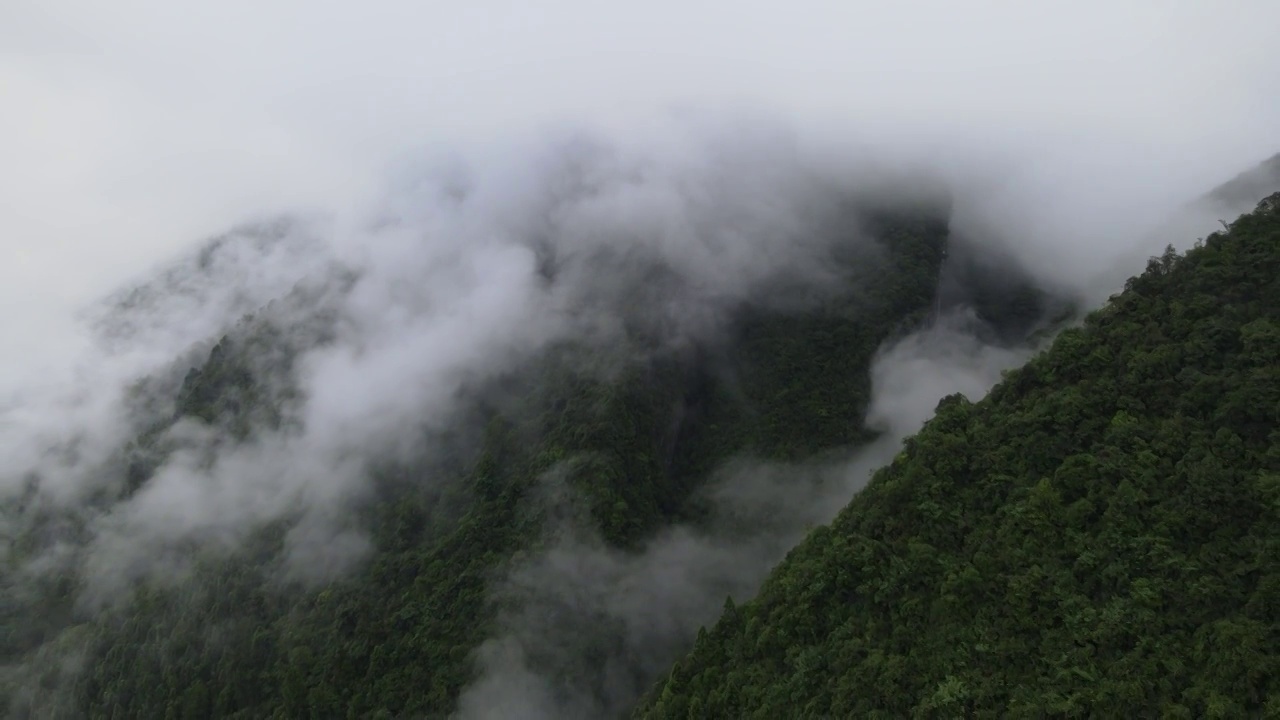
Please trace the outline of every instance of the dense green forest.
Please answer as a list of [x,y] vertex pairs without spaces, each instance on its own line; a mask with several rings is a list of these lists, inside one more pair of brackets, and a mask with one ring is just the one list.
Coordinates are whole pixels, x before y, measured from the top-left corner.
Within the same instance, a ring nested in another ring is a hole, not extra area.
[[[565,342],[550,349],[538,360],[480,390],[458,428],[422,443],[437,450],[417,463],[373,467],[377,499],[355,509],[361,526],[373,531],[374,555],[354,575],[312,591],[268,582],[292,521],[289,517],[259,531],[232,557],[194,553],[198,570],[184,584],[143,584],[125,609],[82,618],[74,609],[75,578],[65,577],[38,597],[41,622],[29,624],[11,607],[12,653],[29,652],[53,636],[63,648],[85,648],[68,692],[59,655],[45,648],[31,660],[48,692],[65,695],[67,715],[105,718],[302,717],[443,717],[451,712],[460,690],[474,678],[473,652],[491,632],[495,610],[488,591],[515,553],[538,549],[550,509],[538,487],[548,472],[557,471],[582,501],[588,520],[610,546],[634,549],[663,524],[700,518],[696,490],[721,463],[742,452],[783,461],[865,442],[873,435],[863,427],[872,357],[883,341],[920,323],[931,310],[947,239],[947,222],[929,210],[866,214],[861,224],[876,240],[874,253],[848,258],[845,292],[802,306],[783,308],[748,303],[737,309],[722,341],[678,353],[640,338],[602,363],[603,348]],[[142,487],[166,456],[165,430],[182,417],[223,428],[232,443],[287,422],[292,391],[285,382],[296,348],[272,349],[271,340],[282,333],[265,318],[249,318],[216,345],[201,364],[186,372],[176,392],[177,412],[144,425],[125,453],[124,497]],[[41,710],[52,699],[28,688],[11,699],[20,715]],[[307,336],[323,343],[322,330]]]
[[936,416],[830,525],[816,530],[778,566],[754,600],[727,604],[720,622],[700,633],[694,648],[650,694],[634,716],[647,718],[912,717],[1280,717],[1280,195],[1180,256],[1170,250],[1129,281],[1124,291],[974,404],[956,395],[939,403]]

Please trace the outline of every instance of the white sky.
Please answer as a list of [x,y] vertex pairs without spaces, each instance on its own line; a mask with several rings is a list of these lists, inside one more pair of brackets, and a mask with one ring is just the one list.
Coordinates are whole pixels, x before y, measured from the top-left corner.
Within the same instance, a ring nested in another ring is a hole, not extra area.
[[755,103],[805,128],[854,131],[905,144],[922,131],[978,138],[1054,170],[1045,177],[1098,178],[1104,188],[1140,188],[1151,196],[1203,189],[1280,149],[1280,4],[1269,0],[1009,2],[981,1],[708,2],[509,2],[275,1],[7,0],[0,5],[0,238],[0,389],[68,354],[78,340],[67,321],[71,310],[249,214],[297,207],[336,208],[356,204],[382,179],[385,166],[417,146],[496,138],[553,120],[599,123],[624,131],[672,104]]

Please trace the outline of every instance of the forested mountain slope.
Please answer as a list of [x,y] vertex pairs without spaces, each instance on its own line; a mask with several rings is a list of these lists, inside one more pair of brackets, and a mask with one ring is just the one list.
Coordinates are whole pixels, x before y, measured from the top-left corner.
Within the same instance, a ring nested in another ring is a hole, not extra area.
[[[513,557],[545,545],[548,517],[565,511],[542,488],[549,473],[571,490],[573,509],[608,545],[626,551],[677,519],[698,523],[697,489],[725,460],[745,452],[764,459],[789,460],[862,443],[872,436],[863,426],[872,356],[884,340],[917,324],[932,311],[947,240],[946,218],[927,208],[867,213],[859,223],[877,242],[845,259],[847,291],[786,306],[745,303],[712,340],[672,349],[640,322],[621,348],[559,343],[517,372],[473,391],[475,401],[450,429],[421,440],[431,450],[419,464],[386,464],[372,469],[375,497],[351,509],[350,522],[371,530],[372,554],[356,573],[317,589],[295,586],[274,576],[295,518],[285,518],[259,530],[231,556],[189,548],[193,572],[181,583],[143,583],[125,607],[90,615],[76,606],[78,579],[64,574],[56,584],[16,595],[5,610],[8,662],[21,661],[23,672],[8,678],[8,703],[18,715],[110,717],[442,717],[451,712],[460,690],[474,678],[474,651],[491,632],[496,609],[489,592]],[[227,334],[175,388],[172,414],[155,416],[122,453],[124,498],[139,490],[171,451],[165,435],[178,420],[220,429],[224,443],[251,443],[256,435],[288,424],[293,357],[309,344],[324,343],[331,330],[322,314],[304,328],[279,326],[268,307]],[[632,667],[632,699],[659,676],[656,668]],[[20,539],[15,563],[40,548],[40,532]],[[285,303],[322,303],[301,287]],[[592,639],[603,653],[612,640],[607,629]],[[594,648],[581,648],[581,661],[590,665]]]
[[[789,457],[860,441],[871,356],[889,333],[929,307],[945,241],[946,225],[926,217],[911,224],[901,218],[879,232],[888,264],[850,284],[871,292],[841,297],[798,314],[743,308],[731,347],[706,349],[722,358],[720,365],[685,356],[562,344],[500,385],[474,412],[480,436],[478,454],[463,453],[451,466],[385,468],[381,498],[365,510],[376,535],[376,553],[363,573],[313,594],[282,595],[263,587],[251,551],[206,569],[199,580],[178,593],[146,591],[123,625],[98,628],[91,667],[80,688],[81,707],[93,717],[159,717],[177,708],[183,717],[364,717],[373,713],[447,715],[460,688],[472,678],[472,652],[490,632],[489,587],[512,554],[537,547],[548,508],[538,489],[542,475],[559,467],[606,541],[626,548],[677,516],[700,479],[733,453],[754,450],[768,456]],[[183,385],[181,413],[240,426],[238,407],[227,399],[253,393],[250,359],[228,338]],[[445,487],[415,480],[415,474],[457,473],[458,481]],[[271,558],[279,539],[264,536],[256,553]],[[215,647],[204,640],[211,625],[223,636]]]
[[974,404],[957,395],[941,401],[936,416],[831,524],[815,531],[774,571],[754,600],[726,610],[634,714],[645,718],[914,717],[1239,717],[1280,714],[1280,298],[1280,193],[1182,256],[1168,252],[1127,284],[1127,289]]

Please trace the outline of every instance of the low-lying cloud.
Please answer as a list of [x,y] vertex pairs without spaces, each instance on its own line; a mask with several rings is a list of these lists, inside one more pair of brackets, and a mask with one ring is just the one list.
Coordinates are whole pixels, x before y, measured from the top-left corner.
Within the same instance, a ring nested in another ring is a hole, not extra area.
[[[744,457],[727,464],[706,490],[713,518],[699,527],[677,526],[665,530],[637,553],[610,548],[590,530],[568,519],[552,528],[553,538],[546,550],[516,564],[495,588],[499,633],[479,647],[476,657],[480,678],[460,696],[458,718],[482,720],[511,717],[584,719],[621,716],[688,649],[699,628],[715,623],[728,596],[739,602],[751,598],[767,574],[811,528],[830,521],[863,485],[900,450],[902,440],[922,427],[942,397],[957,392],[977,401],[1000,379],[1001,372],[1021,364],[1035,348],[1026,344],[1004,348],[982,342],[971,332],[976,319],[966,307],[884,347],[872,369],[873,395],[866,422],[883,434],[847,460],[797,464],[764,463]],[[561,502],[570,502],[554,473],[543,481]]]
[[[408,460],[431,432],[445,430],[471,388],[520,367],[554,341],[570,339],[625,356],[639,326],[648,340],[672,346],[713,336],[729,311],[747,300],[767,303],[769,287],[801,284],[815,297],[841,286],[830,260],[835,244],[863,244],[872,263],[875,253],[848,206],[882,181],[803,152],[785,125],[728,123],[696,126],[656,146],[574,134],[500,157],[425,163],[413,182],[397,186],[365,218],[286,218],[233,231],[92,309],[93,351],[83,356],[70,383],[24,389],[4,416],[9,462],[0,475],[5,497],[25,496],[25,507],[83,507],[92,549],[81,559],[94,586],[111,587],[149,574],[147,559],[194,540],[207,547],[232,549],[247,532],[281,518],[297,519],[313,541],[332,510],[362,498],[369,463]],[[254,431],[246,436],[209,418],[172,421],[179,393],[223,336],[217,351],[245,365],[255,402],[273,407],[280,417],[248,417]],[[163,449],[142,485],[129,489],[128,443],[145,435],[144,443]],[[158,563],[162,575],[174,575],[173,562]],[[21,531],[21,514],[4,519]]]

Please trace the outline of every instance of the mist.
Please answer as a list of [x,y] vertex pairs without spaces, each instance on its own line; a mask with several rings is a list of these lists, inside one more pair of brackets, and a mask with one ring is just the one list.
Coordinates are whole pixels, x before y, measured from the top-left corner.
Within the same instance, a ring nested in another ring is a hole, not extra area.
[[[1271,37],[1280,9],[1264,2],[1156,9],[1143,2],[1026,7],[997,3],[670,3],[611,9],[585,2],[451,6],[225,2],[198,11],[156,3],[19,2],[0,9],[0,79],[13,112],[1,117],[0,330],[9,340],[0,367],[0,525],[14,583],[74,571],[82,612],[106,612],[141,582],[182,583],[193,569],[190,548],[229,557],[259,528],[288,520],[280,575],[307,588],[350,575],[372,547],[350,509],[371,501],[370,467],[433,454],[482,388],[567,340],[625,357],[640,351],[636,327],[667,349],[712,341],[738,303],[789,301],[771,293],[789,283],[821,298],[844,282],[829,263],[835,241],[854,243],[872,268],[876,253],[848,203],[946,197],[952,231],[1068,302],[1094,308],[1169,242],[1182,249],[1251,203],[1194,204],[1208,190],[1277,151],[1280,50]],[[625,709],[720,611],[727,595],[742,602],[811,526],[828,521],[951,392],[978,398],[1037,346],[994,342],[976,331],[972,308],[960,303],[880,351],[867,423],[883,434],[853,456],[785,466],[743,456],[719,470],[705,492],[711,523],[667,528],[634,553],[608,547],[582,520],[575,498],[548,476],[544,501],[558,513],[541,550],[512,561],[492,590],[499,628],[476,656],[479,679],[461,696],[462,717],[595,717]],[[247,418],[254,432],[186,418],[174,422],[177,391],[223,339],[255,348],[252,372],[279,416]],[[130,440],[155,428],[163,451],[145,485],[129,490]],[[659,283],[635,268],[663,268]]]
[[[278,581],[312,588],[347,575],[373,549],[366,529],[349,510],[371,499],[370,470],[377,464],[408,462],[434,450],[430,438],[448,430],[468,407],[468,391],[516,370],[559,339],[585,343],[606,358],[712,340],[740,304],[796,303],[769,290],[799,283],[811,299],[837,292],[845,278],[832,270],[832,252],[851,243],[872,268],[879,252],[846,206],[861,200],[936,203],[934,184],[913,185],[873,164],[811,151],[785,123],[732,116],[689,123],[660,139],[640,142],[562,131],[469,160],[449,152],[399,177],[363,218],[286,217],[241,225],[81,313],[92,347],[68,381],[20,388],[6,412],[3,525],[15,596],[37,578],[76,577],[76,613],[86,616],[125,606],[135,585],[181,586],[208,557],[231,557],[258,530],[287,521]],[[795,468],[742,459],[723,470],[708,492],[718,525],[666,529],[640,553],[610,549],[573,512],[551,529],[563,534],[543,555],[515,564],[494,591],[506,633],[482,647],[477,659],[485,673],[463,699],[464,713],[505,712],[474,701],[496,683],[516,703],[542,692],[547,715],[614,713],[633,700],[729,595],[748,598],[770,567],[813,525],[827,521],[923,420],[942,391],[956,389],[956,360],[987,349],[922,335],[887,350],[876,376],[877,389],[903,370],[936,379],[900,397],[878,390],[869,418],[886,436],[847,464]],[[207,357],[249,347],[250,372],[279,417],[249,416],[250,433],[208,418],[176,417],[178,399]],[[151,432],[160,453],[145,483],[131,487],[131,437]],[[586,671],[582,649],[607,640],[615,648],[604,678]],[[33,653],[42,664],[77,649],[69,629]],[[550,607],[580,621],[548,628],[529,617]],[[990,384],[986,364],[1004,368],[1013,360],[997,353],[999,360],[974,365],[978,394]],[[651,288],[642,280],[650,267],[664,268],[676,281]],[[543,672],[578,677],[583,685],[552,688]],[[797,471],[814,479],[796,494]],[[553,657],[528,670],[528,656]],[[25,662],[5,670],[21,679]]]
[[476,652],[480,678],[462,693],[457,717],[469,720],[512,717],[581,719],[622,716],[689,648],[700,627],[713,626],[728,598],[739,603],[752,598],[767,574],[813,527],[829,522],[859,489],[900,451],[904,439],[921,428],[941,398],[957,392],[978,400],[1000,379],[1000,372],[1021,365],[1038,347],[1033,343],[998,348],[974,336],[972,311],[962,309],[940,316],[926,327],[882,348],[872,370],[873,396],[866,420],[881,436],[850,455],[797,464],[766,462],[744,456],[724,466],[704,490],[713,512],[709,523],[668,528],[639,552],[629,553],[610,548],[589,529],[555,475],[543,479],[550,502],[561,508],[546,550],[514,561],[494,593],[500,631]]
[[[29,505],[76,506],[123,483],[119,448],[132,436],[174,414],[173,396],[188,368],[201,365],[217,339],[254,347],[252,374],[284,411],[280,423],[241,440],[227,427],[181,419],[160,436],[169,451],[146,484],[119,504],[86,510],[93,541],[85,570],[105,587],[155,570],[146,559],[191,540],[234,549],[238,537],[273,520],[303,512],[313,545],[325,544],[312,525],[363,494],[369,463],[407,460],[433,430],[447,429],[468,388],[513,371],[555,340],[574,339],[596,347],[625,347],[637,311],[668,346],[715,332],[718,315],[781,278],[803,278],[815,293],[836,283],[823,262],[833,238],[823,227],[857,186],[852,175],[805,160],[784,130],[717,126],[660,147],[615,145],[577,134],[461,165],[453,158],[425,163],[414,182],[393,187],[369,216],[352,220],[281,220],[234,231],[158,272],[155,278],[110,296],[87,317],[93,347],[68,383],[19,390],[7,414],[5,492]],[[638,297],[634,267],[652,263],[675,269],[677,293]],[[175,569],[167,562],[156,565],[166,577]]]

